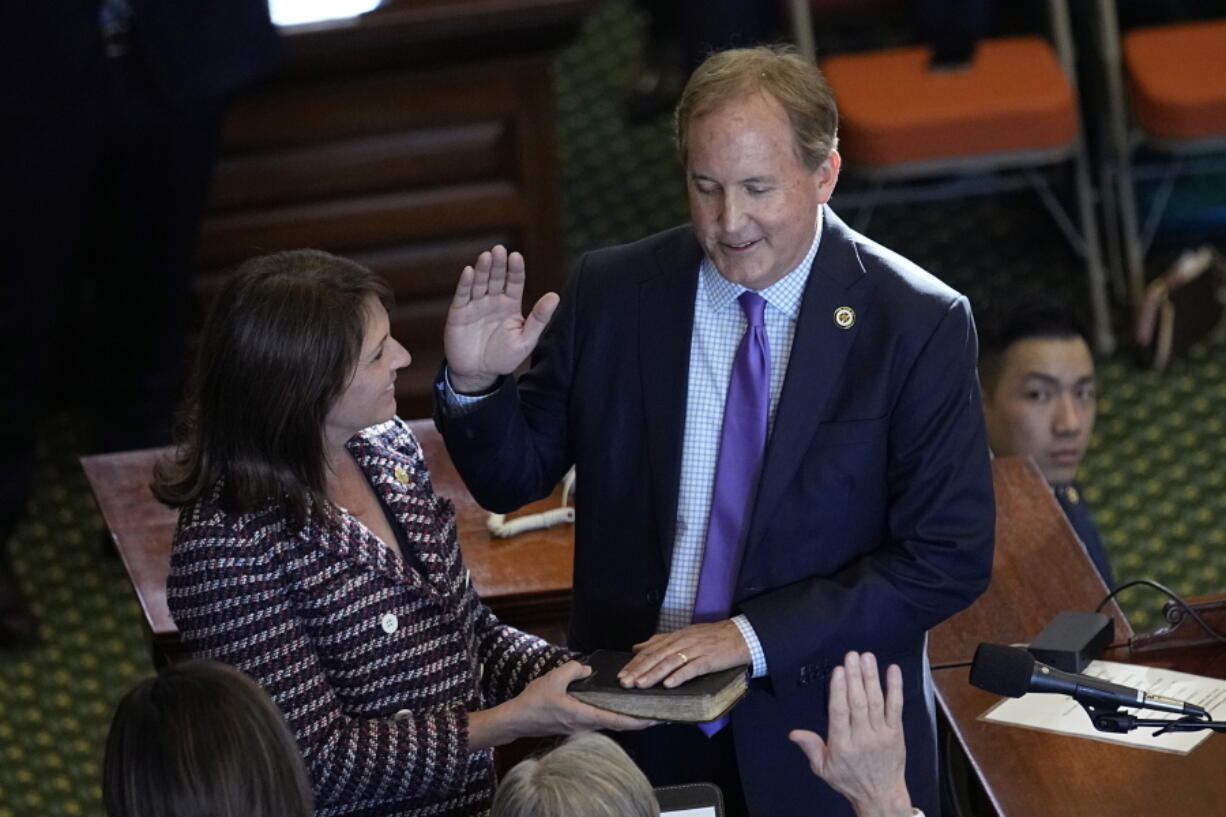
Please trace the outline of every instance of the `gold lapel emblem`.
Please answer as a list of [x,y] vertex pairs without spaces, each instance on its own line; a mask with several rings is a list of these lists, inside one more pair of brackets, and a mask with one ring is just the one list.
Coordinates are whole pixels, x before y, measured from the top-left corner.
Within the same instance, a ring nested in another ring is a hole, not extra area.
[[848,329],[855,325],[856,317],[855,310],[848,306],[840,306],[834,310],[833,317],[835,325],[842,329]]
[[394,470],[394,475],[397,481],[403,484],[407,484],[409,481],[409,475],[407,471],[403,466],[397,465]]

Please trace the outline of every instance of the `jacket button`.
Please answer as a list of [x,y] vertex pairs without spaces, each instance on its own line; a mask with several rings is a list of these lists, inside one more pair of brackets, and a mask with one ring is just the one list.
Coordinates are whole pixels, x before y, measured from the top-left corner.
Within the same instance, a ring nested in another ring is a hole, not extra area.
[[390,635],[396,632],[398,628],[398,620],[395,614],[389,612],[383,615],[380,620],[380,625],[384,631],[386,633]]
[[406,709],[401,709],[394,714],[393,719],[397,721],[401,721],[408,720],[412,714],[410,710]]

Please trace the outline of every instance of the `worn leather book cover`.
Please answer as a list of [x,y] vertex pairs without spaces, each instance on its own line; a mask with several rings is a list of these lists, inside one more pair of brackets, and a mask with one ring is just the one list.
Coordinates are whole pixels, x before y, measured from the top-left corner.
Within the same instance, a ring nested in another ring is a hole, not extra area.
[[723,716],[747,691],[747,667],[739,666],[697,677],[676,687],[668,688],[658,684],[649,688],[622,688],[616,674],[633,657],[633,653],[604,650],[599,650],[580,660],[592,667],[593,672],[589,677],[572,682],[567,689],[571,695],[588,704],[612,711],[647,719],[672,722],[695,723],[710,721]]

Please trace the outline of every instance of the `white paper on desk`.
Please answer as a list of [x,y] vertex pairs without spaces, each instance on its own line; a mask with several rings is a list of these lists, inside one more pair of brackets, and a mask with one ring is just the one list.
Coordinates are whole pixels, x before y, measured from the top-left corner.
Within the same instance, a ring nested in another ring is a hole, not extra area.
[[[980,716],[981,720],[1006,724],[1181,754],[1189,753],[1213,732],[1207,731],[1170,733],[1154,737],[1155,727],[1138,728],[1128,733],[1108,733],[1095,730],[1088,715],[1080,704],[1064,694],[1030,693],[1018,698],[1006,698]],[[1117,684],[1200,705],[1216,720],[1222,720],[1226,712],[1226,681],[1159,668],[1097,660],[1090,663],[1082,673]],[[1126,707],[1123,711],[1141,718],[1171,720],[1179,718],[1175,714]]]

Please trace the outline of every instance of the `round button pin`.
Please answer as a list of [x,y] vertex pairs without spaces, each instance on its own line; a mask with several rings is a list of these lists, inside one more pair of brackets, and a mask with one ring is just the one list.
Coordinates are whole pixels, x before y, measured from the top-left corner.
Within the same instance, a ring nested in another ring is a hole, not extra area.
[[855,310],[848,306],[840,306],[834,310],[833,316],[834,322],[840,329],[849,329],[855,324],[856,318]]
[[385,613],[382,617],[380,621],[381,626],[385,633],[390,634],[394,633],[398,628],[398,620],[395,614],[391,613]]

